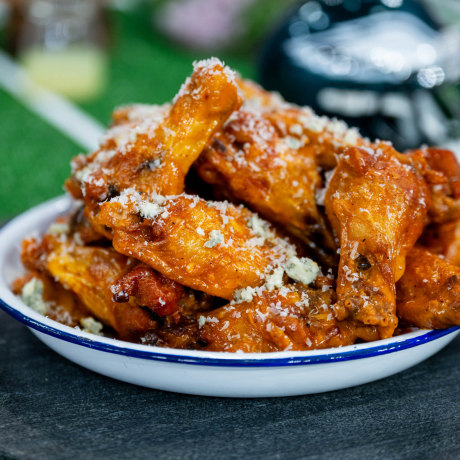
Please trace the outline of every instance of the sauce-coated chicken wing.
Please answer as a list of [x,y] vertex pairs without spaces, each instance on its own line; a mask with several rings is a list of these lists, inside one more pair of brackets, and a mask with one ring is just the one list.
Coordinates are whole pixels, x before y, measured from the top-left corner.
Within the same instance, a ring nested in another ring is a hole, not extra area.
[[414,247],[407,256],[405,273],[397,284],[397,312],[399,317],[409,323],[421,328],[445,328],[453,326],[460,326],[460,268],[421,247]]
[[214,140],[198,159],[197,168],[200,175],[206,182],[217,185],[221,191],[223,184],[230,199],[243,201],[266,218],[283,226],[293,234],[306,242],[326,249],[333,247],[333,242],[315,202],[315,193],[321,188],[322,182],[314,156],[307,151],[303,152],[303,148],[299,140],[290,136],[280,136],[270,120],[260,114],[240,110],[236,113],[226,127],[214,136]]
[[439,224],[432,224],[426,228],[420,240],[420,244],[431,252],[442,256],[453,265],[460,266],[460,220],[455,220],[455,221]]
[[351,321],[338,321],[331,306],[336,293],[332,290],[316,290],[296,285],[291,285],[278,290],[266,291],[246,302],[226,305],[199,318],[199,337],[205,344],[205,350],[220,351],[269,352],[273,351],[319,349],[353,344],[359,336],[370,340],[376,340],[379,336],[374,326],[357,326]]
[[134,300],[136,304],[147,308],[159,316],[165,316],[175,313],[178,309],[178,302],[185,294],[183,287],[179,284],[171,281],[144,264],[140,264],[121,277],[117,281],[111,288],[113,295],[113,300],[120,303],[130,302],[130,298]]
[[436,224],[441,224],[460,219],[460,165],[454,153],[450,150],[435,148],[424,148],[415,151],[409,152],[408,156],[413,165],[422,173],[430,191],[430,205],[428,215],[430,222]]
[[117,253],[112,248],[90,247],[80,246],[70,241],[54,241],[52,250],[46,255],[46,270],[56,280],[76,294],[76,295],[93,315],[103,323],[113,328],[125,340],[135,340],[149,329],[157,326],[155,322],[151,320],[150,315],[133,302],[125,304],[120,304],[113,301],[111,287],[114,283],[138,262]]
[[[85,246],[81,245],[71,237],[64,234],[58,235],[47,232],[41,241],[30,239],[24,241],[22,259],[27,267],[48,275],[72,291],[88,310],[98,319],[115,330],[124,339],[135,340],[150,329],[155,329],[159,325],[151,318],[150,311],[161,317],[178,311],[180,300],[186,297],[182,286],[167,279],[147,267],[140,266],[138,261],[118,253],[112,247]],[[135,275],[143,274],[142,280],[134,281]],[[123,286],[127,291],[123,292]]]
[[[25,275],[15,280],[12,286],[13,293],[21,296],[24,302],[30,306],[36,311],[47,316],[49,318],[71,327],[80,326],[82,320],[89,317],[92,314],[84,305],[73,292],[67,289],[61,284],[45,272],[34,270],[29,264],[29,269]],[[33,301],[31,303],[31,297],[33,297]],[[31,265],[35,266],[35,262]]]
[[326,211],[340,244],[340,261],[337,285],[338,302],[335,306],[338,317],[344,319],[350,316],[366,324],[379,326],[382,338],[390,337],[397,324],[395,297],[395,283],[401,276],[404,271],[406,253],[414,244],[422,231],[429,202],[428,189],[421,175],[409,162],[406,157],[395,152],[389,145],[382,144],[374,149],[364,148],[350,148],[341,156],[326,193]]
[[283,136],[291,136],[300,140],[308,154],[315,156],[318,166],[324,170],[330,170],[334,168],[337,162],[336,155],[342,152],[344,148],[354,146],[369,145],[369,140],[360,136],[357,128],[349,128],[343,121],[316,115],[309,107],[300,107],[294,104],[288,103],[276,93],[268,92],[253,82],[239,79],[238,83],[244,95],[244,103],[241,110],[262,114],[269,119]]
[[[216,59],[195,63],[193,74],[186,82],[175,99],[172,106],[154,106],[147,110],[145,106],[137,107],[123,115],[119,112],[116,116],[117,123],[108,133],[100,149],[91,155],[76,157],[73,162],[73,174],[66,184],[68,189],[74,197],[83,199],[86,206],[85,214],[93,225],[101,202],[116,196],[124,189],[134,187],[140,192],[151,193],[174,194],[183,192],[185,175],[210,138],[222,125],[234,110],[239,108],[241,101],[233,72]],[[110,238],[110,234],[102,227],[96,227],[102,233]],[[140,110],[144,116],[135,113]]]
[[460,265],[460,165],[454,153],[446,149],[432,148],[425,148],[409,153],[410,157],[419,166],[430,189],[431,203],[428,215],[430,220],[429,224],[425,229],[420,241],[421,245],[427,248],[432,252],[443,256],[455,265]]
[[141,195],[134,191],[126,190],[121,196],[102,204],[98,219],[99,223],[113,229],[113,247],[121,253],[137,258],[169,278],[190,287],[222,298],[231,299],[236,289],[264,284],[266,278],[297,255],[295,247],[286,240],[278,236],[270,225],[242,206],[235,206],[225,202],[211,202],[185,194],[167,197],[156,195]]
[[326,265],[335,265],[331,253],[335,253],[335,244],[322,212],[317,207],[323,204],[321,167],[332,168],[336,162],[335,155],[350,145],[359,145],[365,142],[358,134],[356,130],[348,129],[344,123],[317,116],[309,109],[286,103],[277,95],[270,93],[247,81],[240,80],[239,84],[245,96],[243,107],[233,114],[196,161],[197,170],[202,179],[216,186],[219,193],[225,192],[230,199],[243,202],[269,220],[282,226],[309,245],[312,252],[320,257]]

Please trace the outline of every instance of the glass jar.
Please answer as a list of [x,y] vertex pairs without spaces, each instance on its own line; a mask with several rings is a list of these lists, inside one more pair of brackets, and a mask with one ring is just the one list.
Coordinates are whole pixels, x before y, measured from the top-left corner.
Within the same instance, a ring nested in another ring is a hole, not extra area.
[[91,99],[98,95],[105,87],[107,74],[107,30],[101,3],[93,0],[31,0],[22,4],[16,18],[16,39],[15,47],[18,59],[34,81],[41,86],[61,94],[66,97],[80,101]]

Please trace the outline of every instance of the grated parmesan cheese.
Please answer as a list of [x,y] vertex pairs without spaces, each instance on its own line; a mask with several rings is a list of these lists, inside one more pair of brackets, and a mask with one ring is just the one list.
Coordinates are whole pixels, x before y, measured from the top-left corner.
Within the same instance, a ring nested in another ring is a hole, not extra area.
[[144,201],[138,205],[138,210],[141,216],[147,219],[154,219],[163,212],[161,208],[158,204]]
[[85,178],[91,173],[91,168],[88,166],[86,166],[81,169],[75,172],[75,177],[78,181],[83,182],[84,182]]
[[200,316],[198,320],[198,324],[199,328],[201,328],[207,323],[217,323],[220,321],[215,317],[210,317]]

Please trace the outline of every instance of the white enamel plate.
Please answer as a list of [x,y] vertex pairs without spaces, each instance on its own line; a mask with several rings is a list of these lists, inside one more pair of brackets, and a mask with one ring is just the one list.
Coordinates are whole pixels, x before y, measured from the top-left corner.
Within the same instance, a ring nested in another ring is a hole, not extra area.
[[439,331],[420,330],[384,340],[338,348],[311,351],[262,353],[226,353],[172,349],[136,344],[93,335],[61,324],[39,314],[28,307],[10,291],[11,282],[24,271],[19,258],[21,241],[25,236],[44,231],[57,215],[67,212],[71,203],[67,197],[60,197],[36,207],[16,218],[0,231],[0,307],[25,325],[44,343],[61,355],[82,366],[104,375],[123,381],[157,389],[201,395],[232,397],[265,397],[298,395],[336,390],[370,382],[392,375],[418,363],[434,354],[452,341],[459,331],[457,327]]

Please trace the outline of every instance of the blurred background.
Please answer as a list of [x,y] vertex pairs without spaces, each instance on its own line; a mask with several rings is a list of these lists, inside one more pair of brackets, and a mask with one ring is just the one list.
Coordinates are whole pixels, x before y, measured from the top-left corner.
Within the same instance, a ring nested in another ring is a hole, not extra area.
[[268,89],[278,91],[290,101],[311,106],[319,113],[344,119],[370,138],[391,139],[400,151],[426,144],[449,146],[460,153],[460,0],[454,0],[213,0],[0,0],[0,161],[2,176],[0,183],[0,222],[63,191],[62,185],[69,172],[69,161],[75,154],[93,149],[115,106],[136,102],[162,103],[171,99],[192,69],[192,61],[215,55],[246,77],[255,79]]

